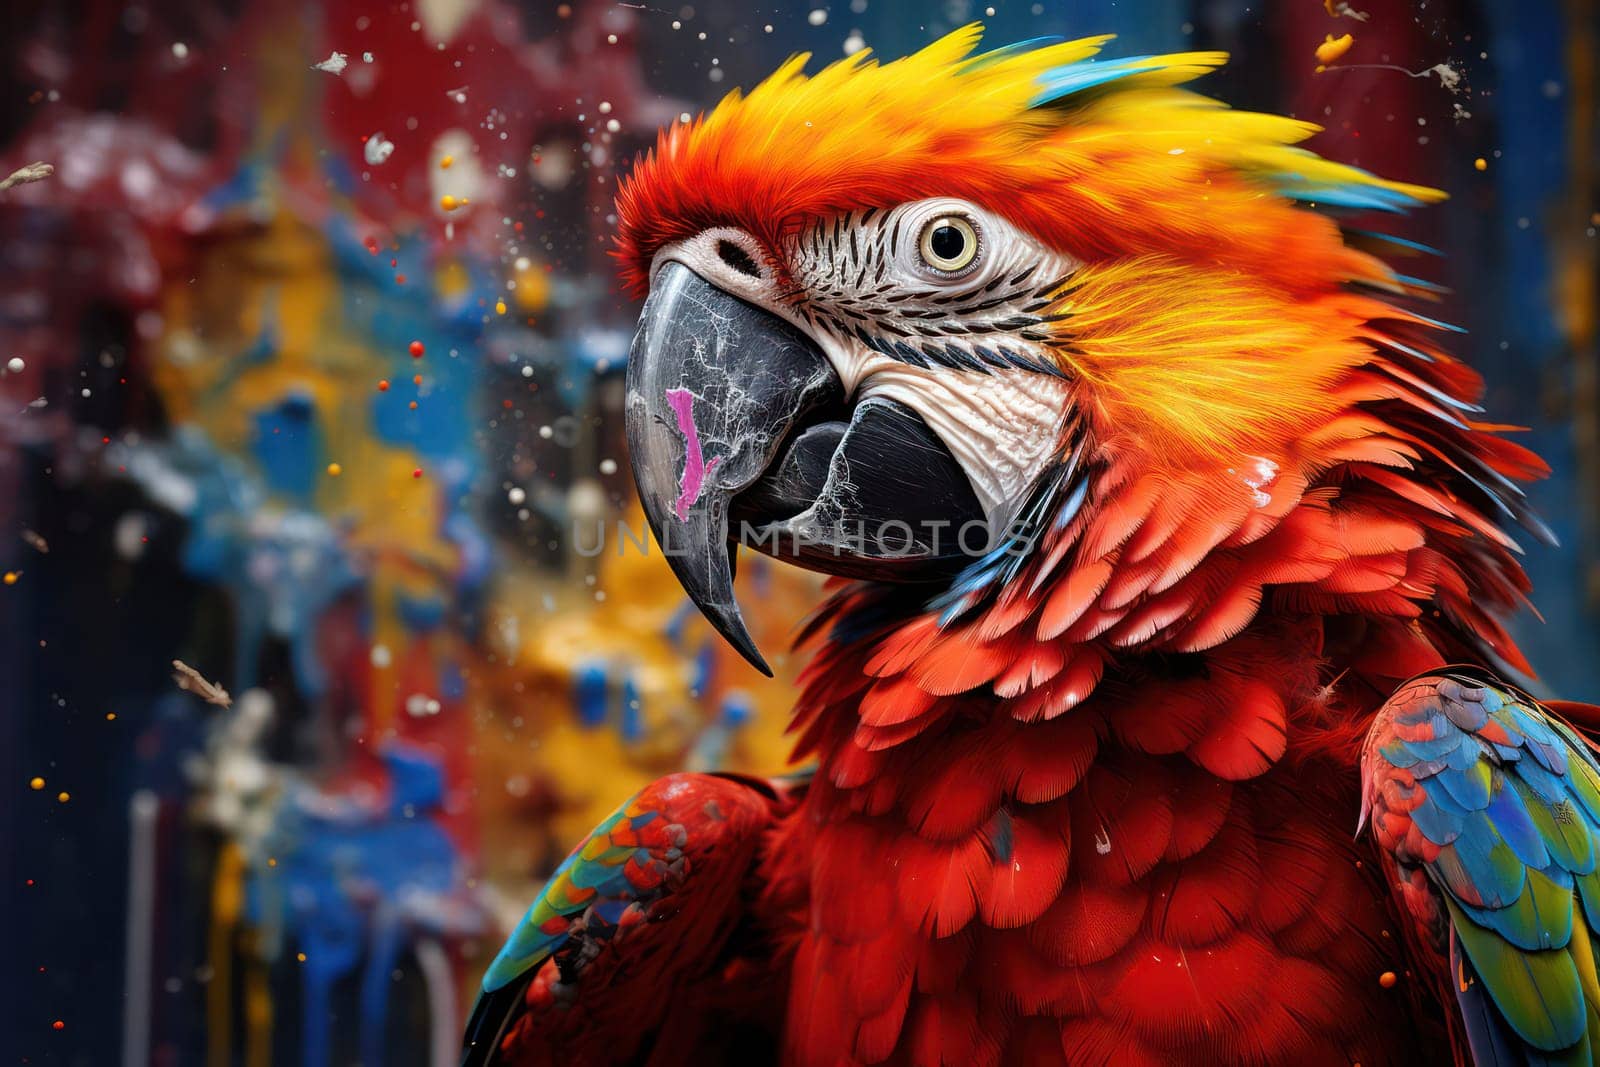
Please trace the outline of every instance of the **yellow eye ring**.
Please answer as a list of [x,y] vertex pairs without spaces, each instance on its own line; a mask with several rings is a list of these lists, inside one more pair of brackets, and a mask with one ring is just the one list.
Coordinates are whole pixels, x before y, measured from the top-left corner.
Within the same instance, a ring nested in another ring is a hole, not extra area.
[[979,251],[979,236],[970,221],[957,215],[935,217],[924,226],[919,241],[919,252],[924,263],[937,272],[948,274],[963,271],[973,263]]

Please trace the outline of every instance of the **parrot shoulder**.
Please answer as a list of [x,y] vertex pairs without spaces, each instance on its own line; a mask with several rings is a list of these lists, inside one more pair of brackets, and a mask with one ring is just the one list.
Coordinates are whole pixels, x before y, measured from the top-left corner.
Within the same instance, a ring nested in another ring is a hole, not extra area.
[[[769,780],[737,775],[682,773],[661,778],[622,804],[582,841],[552,875],[486,971],[464,1042],[462,1066],[562,1060],[561,1034],[595,1033],[598,1018],[612,1012],[641,1049],[652,1041],[677,992],[687,993],[695,980],[715,979],[721,952],[759,890],[759,858],[767,835],[794,806],[805,786],[802,778]],[[536,1041],[544,1047],[536,1054],[526,1047]]]
[[[1476,1063],[1589,1063],[1600,1046],[1600,981],[1597,977],[1596,944],[1600,937],[1600,766],[1591,743],[1557,713],[1485,671],[1449,666],[1410,680],[1383,704],[1362,749],[1363,816],[1392,870],[1395,891],[1415,924],[1416,939],[1437,953],[1437,987],[1453,990],[1470,1056]],[[1563,705],[1586,728],[1598,720],[1587,705]]]

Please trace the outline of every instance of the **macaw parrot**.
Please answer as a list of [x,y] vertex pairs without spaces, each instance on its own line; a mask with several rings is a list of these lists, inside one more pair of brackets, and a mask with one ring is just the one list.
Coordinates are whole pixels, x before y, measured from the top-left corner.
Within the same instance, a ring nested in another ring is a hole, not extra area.
[[489,970],[465,1040],[467,1064],[780,1062],[793,1065],[1590,1063],[1600,1033],[1595,937],[1600,927],[1600,764],[1586,735],[1597,709],[1539,703],[1493,672],[1530,669],[1503,623],[1526,600],[1517,529],[1548,539],[1518,484],[1545,474],[1541,460],[1482,418],[1480,378],[1444,349],[1451,328],[1423,312],[1438,289],[1386,265],[1416,247],[1355,222],[1441,198],[1298,149],[1313,125],[1229,109],[1182,86],[1224,62],[1217,52],[1097,60],[1105,39],[1036,40],[982,53],[972,26],[893,63],[858,54],[808,76],[799,55],[754,89],[664,132],[618,191],[618,254],[626,284],[645,300],[627,371],[626,416],[634,478],[650,525],[688,595],[729,641],[762,668],[731,585],[739,545],[836,576],[800,644],[811,653],[793,723],[810,776],[672,775],[627,801],[563,863]]

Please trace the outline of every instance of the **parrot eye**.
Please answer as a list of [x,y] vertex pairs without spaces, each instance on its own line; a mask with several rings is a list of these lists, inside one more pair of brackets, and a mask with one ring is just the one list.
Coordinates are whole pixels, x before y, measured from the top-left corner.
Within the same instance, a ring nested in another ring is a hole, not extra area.
[[922,260],[927,266],[942,274],[952,274],[964,271],[974,263],[979,250],[979,240],[977,232],[969,220],[960,216],[950,215],[933,218],[924,227],[918,244]]

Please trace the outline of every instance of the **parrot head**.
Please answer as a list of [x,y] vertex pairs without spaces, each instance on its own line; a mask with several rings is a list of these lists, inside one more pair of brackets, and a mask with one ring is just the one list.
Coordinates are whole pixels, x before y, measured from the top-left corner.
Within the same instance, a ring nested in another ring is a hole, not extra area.
[[[728,640],[765,671],[732,592],[734,552],[739,543],[823,572],[907,584],[946,622],[1010,584],[1044,581],[1050,557],[1092,535],[1113,547],[1140,526],[1194,538],[1177,578],[1193,571],[1221,537],[1202,532],[1280,521],[1352,446],[1382,431],[1381,405],[1418,394],[1453,415],[1469,406],[1373,357],[1400,348],[1432,361],[1431,321],[1396,304],[1423,291],[1376,259],[1379,238],[1340,227],[1339,210],[1399,210],[1440,197],[1433,190],[1386,181],[1294,147],[1317,128],[1291,119],[1232,110],[1180,86],[1224,61],[1216,52],[1097,60],[1104,38],[1035,41],[978,54],[978,28],[966,27],[906,58],[881,65],[864,51],[807,77],[799,55],[746,95],[732,93],[707,115],[668,128],[619,189],[618,257],[629,289],[646,298],[627,373],[626,418],[635,479],[647,518],[686,591]],[[1476,388],[1469,370],[1450,364],[1456,392]]]

